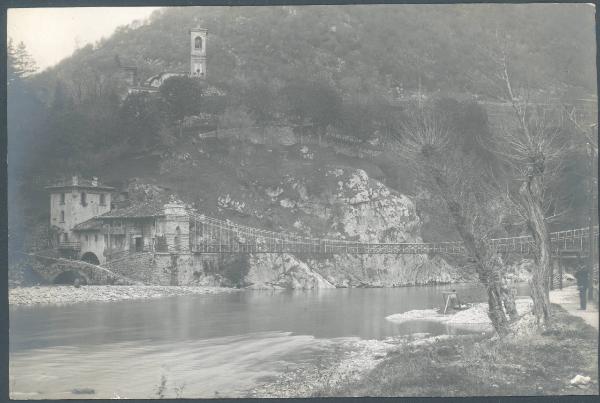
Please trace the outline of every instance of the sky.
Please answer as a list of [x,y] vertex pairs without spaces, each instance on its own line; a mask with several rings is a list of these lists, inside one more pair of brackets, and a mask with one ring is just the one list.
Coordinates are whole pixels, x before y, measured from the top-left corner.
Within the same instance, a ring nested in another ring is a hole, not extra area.
[[118,26],[126,25],[136,20],[143,20],[159,7],[72,7],[70,8],[14,8],[8,10],[7,23],[7,35],[17,44],[22,41],[34,59],[40,71],[57,63],[61,60],[69,56],[78,48],[97,41],[103,37],[109,37]]

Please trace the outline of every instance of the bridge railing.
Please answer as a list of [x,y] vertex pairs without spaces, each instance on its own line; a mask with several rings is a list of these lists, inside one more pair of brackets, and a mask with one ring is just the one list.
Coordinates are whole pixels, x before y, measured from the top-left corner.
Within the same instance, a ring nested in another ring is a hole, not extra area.
[[[308,253],[331,254],[341,253],[352,254],[416,254],[431,253],[464,254],[464,247],[462,242],[414,243],[369,243],[346,240],[310,237],[284,232],[279,232],[236,224],[228,220],[222,220],[195,214],[191,217],[195,224],[191,250],[198,253]],[[589,248],[587,240],[588,228],[571,230],[551,233],[552,250],[556,251],[561,249],[576,248],[580,250],[585,250]],[[512,237],[491,239],[490,243],[500,252],[510,252],[528,254],[533,250],[533,238],[529,236]],[[596,240],[598,237],[598,226],[594,231]]]

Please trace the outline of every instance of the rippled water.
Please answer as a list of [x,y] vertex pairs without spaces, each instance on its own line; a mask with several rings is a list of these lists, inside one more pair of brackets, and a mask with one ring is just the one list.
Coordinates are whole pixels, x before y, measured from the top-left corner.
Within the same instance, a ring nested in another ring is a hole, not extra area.
[[[442,305],[442,291],[456,288],[464,301],[485,301],[484,290],[474,284],[436,287],[412,287],[388,289],[329,289],[310,291],[245,291],[229,294],[188,296],[163,299],[81,304],[60,306],[10,307],[10,383],[11,397],[19,399],[60,398],[108,398],[117,396],[131,398],[155,397],[163,374],[167,381],[166,397],[176,397],[177,388],[183,388],[184,397],[242,397],[247,390],[263,380],[319,357],[320,352],[340,340],[349,338],[380,339],[390,336],[419,332],[437,334],[462,332],[439,323],[415,322],[396,324],[385,320],[385,316],[410,310],[436,307]],[[73,389],[94,389],[94,394],[73,394]]]

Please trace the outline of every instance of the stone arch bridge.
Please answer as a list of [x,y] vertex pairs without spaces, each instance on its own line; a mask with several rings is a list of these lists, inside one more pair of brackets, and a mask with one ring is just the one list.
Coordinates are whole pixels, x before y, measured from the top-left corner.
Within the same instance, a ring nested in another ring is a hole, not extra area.
[[116,273],[107,268],[84,261],[64,258],[59,258],[49,257],[38,254],[27,254],[37,262],[33,267],[34,271],[46,281],[53,284],[64,283],[71,283],[77,278],[82,284],[93,285],[104,285],[108,284],[129,285],[139,284],[140,283]]

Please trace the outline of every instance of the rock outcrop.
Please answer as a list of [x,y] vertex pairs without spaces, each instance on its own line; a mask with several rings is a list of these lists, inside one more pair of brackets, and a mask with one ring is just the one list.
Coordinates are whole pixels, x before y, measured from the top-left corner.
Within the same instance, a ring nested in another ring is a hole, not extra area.
[[[327,171],[323,180],[327,187],[327,200],[307,195],[305,191],[299,192],[293,204],[286,201],[281,206],[288,206],[292,212],[300,212],[309,217],[313,216],[327,223],[328,227],[325,234],[311,233],[311,227],[300,218],[293,225],[298,229],[304,229],[309,235],[374,243],[423,242],[420,236],[420,222],[413,201],[406,196],[392,191],[383,184],[370,178],[360,169],[347,170],[339,168]],[[299,288],[304,289],[338,287],[387,287],[413,285],[448,283],[466,280],[465,276],[439,256],[415,255],[336,255],[325,258],[264,255],[255,255],[250,261],[250,270],[245,279],[251,288]],[[286,183],[296,190],[305,188],[301,183]]]
[[276,255],[268,254],[256,254],[250,260],[250,271],[245,278],[246,283],[250,284],[247,288],[258,289],[270,288],[277,289],[304,289],[327,288],[336,288],[333,285],[312,269],[304,262],[289,254]]

